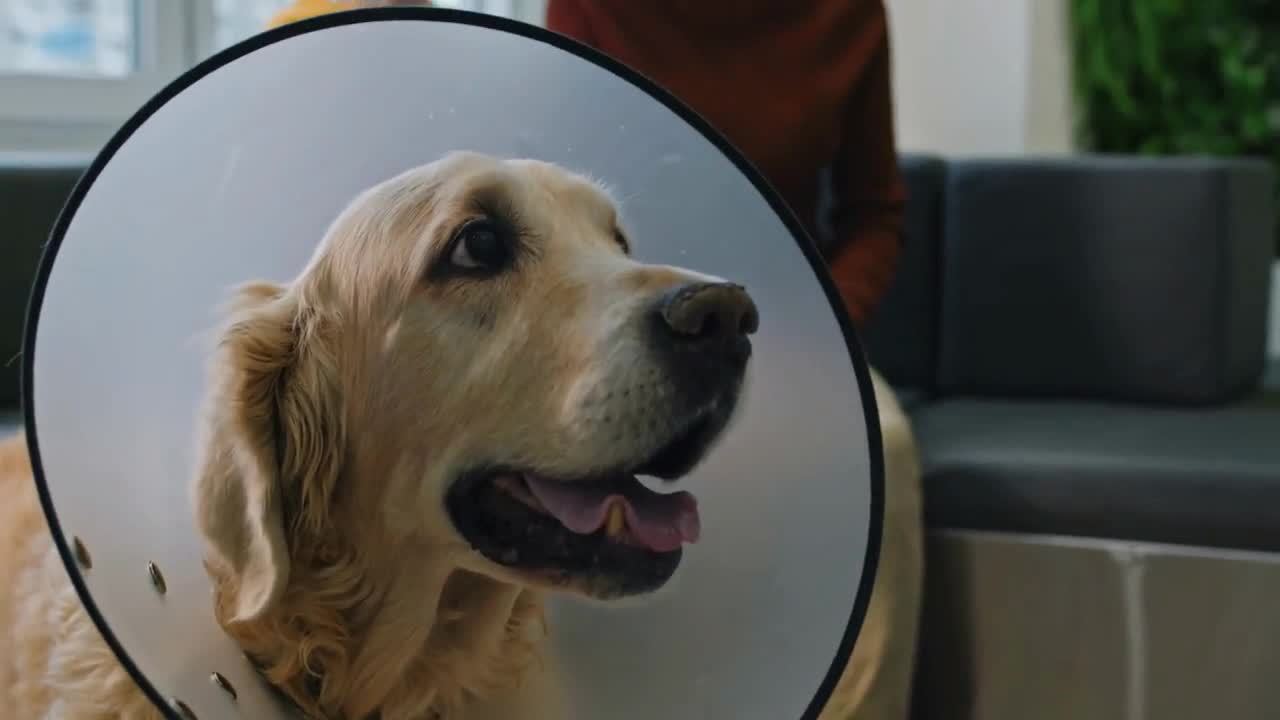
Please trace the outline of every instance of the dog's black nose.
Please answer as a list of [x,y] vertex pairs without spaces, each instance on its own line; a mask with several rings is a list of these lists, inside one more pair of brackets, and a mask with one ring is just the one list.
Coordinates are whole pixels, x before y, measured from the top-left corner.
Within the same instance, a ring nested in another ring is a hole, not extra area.
[[700,282],[675,287],[663,294],[658,303],[659,312],[665,327],[676,340],[689,343],[713,345],[732,345],[757,331],[759,322],[758,309],[743,287],[729,283]]

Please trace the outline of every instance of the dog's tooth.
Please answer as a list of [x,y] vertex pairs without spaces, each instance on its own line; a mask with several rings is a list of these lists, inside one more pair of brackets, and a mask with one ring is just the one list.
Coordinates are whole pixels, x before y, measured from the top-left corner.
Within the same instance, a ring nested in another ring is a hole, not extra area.
[[611,506],[606,519],[606,534],[611,538],[619,538],[625,528],[625,514],[620,504],[614,502]]

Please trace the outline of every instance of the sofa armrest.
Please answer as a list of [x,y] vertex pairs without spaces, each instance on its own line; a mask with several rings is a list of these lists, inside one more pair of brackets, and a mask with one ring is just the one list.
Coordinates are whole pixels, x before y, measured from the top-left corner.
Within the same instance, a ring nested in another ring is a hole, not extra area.
[[925,155],[905,154],[900,158],[900,166],[907,193],[903,248],[898,260],[893,281],[881,303],[870,319],[862,335],[870,362],[894,385],[928,394],[934,392],[937,373],[937,339],[939,327],[939,258],[942,224],[943,193],[946,176],[946,163],[941,159]]

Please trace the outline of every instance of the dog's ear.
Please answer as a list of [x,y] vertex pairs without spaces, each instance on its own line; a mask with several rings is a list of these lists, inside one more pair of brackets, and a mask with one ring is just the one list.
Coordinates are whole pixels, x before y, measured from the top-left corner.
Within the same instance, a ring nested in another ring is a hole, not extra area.
[[326,525],[329,503],[342,463],[343,427],[334,357],[329,346],[321,314],[290,291],[269,284],[254,284],[239,290],[216,354],[208,427],[195,492],[196,520],[221,575],[219,605],[229,611],[229,623],[255,620],[271,609],[283,593],[290,575],[290,539],[301,529],[318,530]]

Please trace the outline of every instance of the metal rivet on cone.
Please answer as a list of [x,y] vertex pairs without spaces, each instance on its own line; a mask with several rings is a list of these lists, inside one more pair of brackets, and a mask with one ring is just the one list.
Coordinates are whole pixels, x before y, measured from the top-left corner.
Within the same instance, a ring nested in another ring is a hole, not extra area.
[[73,553],[76,561],[83,569],[87,570],[92,568],[92,559],[85,545],[79,537],[73,537],[72,544]]
[[225,677],[217,672],[213,672],[210,679],[215,685],[228,694],[234,700],[238,699],[238,695],[235,689]]
[[167,591],[167,585],[163,576],[157,565],[152,562],[148,562],[147,566],[148,572],[152,585],[159,594],[164,595]]
[[181,700],[177,698],[170,698],[169,704],[178,714],[184,720],[199,720],[194,712]]

